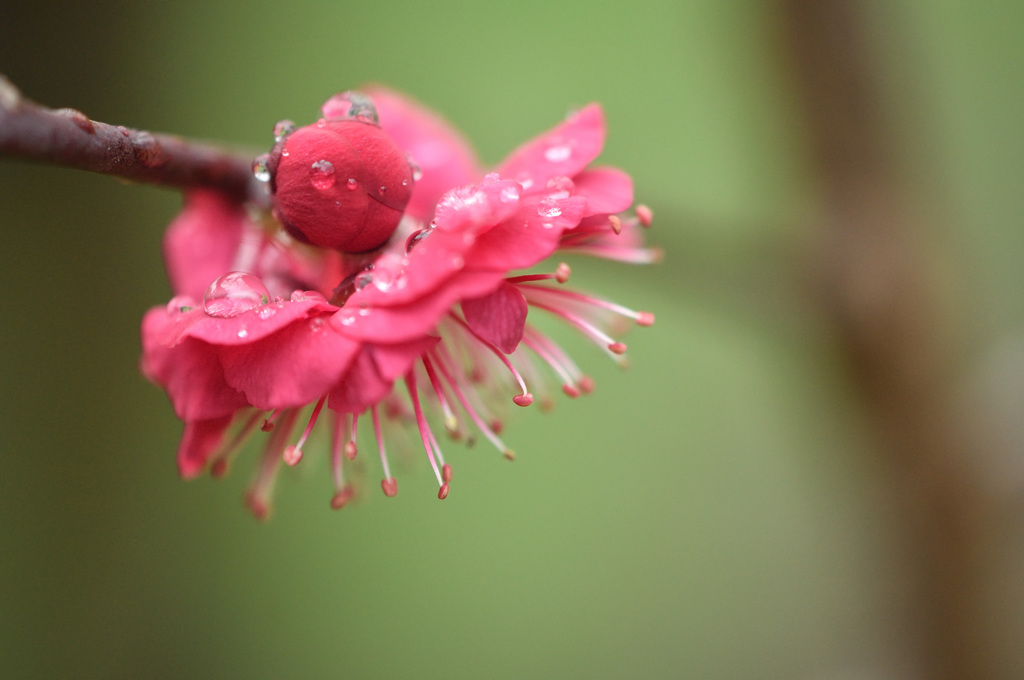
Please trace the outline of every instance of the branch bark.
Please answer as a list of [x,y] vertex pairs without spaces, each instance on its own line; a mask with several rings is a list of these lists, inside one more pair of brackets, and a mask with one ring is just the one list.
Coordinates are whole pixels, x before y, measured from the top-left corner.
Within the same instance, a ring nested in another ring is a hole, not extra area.
[[113,176],[137,182],[186,189],[203,187],[217,190],[240,202],[264,202],[266,197],[266,187],[253,178],[251,157],[169,135],[146,132],[98,122],[73,109],[51,110],[26,98],[0,73],[0,154]]
[[957,340],[934,274],[943,264],[933,260],[933,240],[901,191],[878,92],[864,20],[865,3],[854,0],[778,0],[784,40],[804,117],[811,158],[823,201],[817,281],[822,308],[849,371],[850,380],[875,431],[881,456],[879,463],[888,478],[893,508],[897,509],[912,589],[909,594],[915,631],[909,631],[924,678],[935,680],[993,678],[993,655],[984,632],[984,552],[992,521],[991,504],[970,462],[971,436],[957,424],[954,390]]

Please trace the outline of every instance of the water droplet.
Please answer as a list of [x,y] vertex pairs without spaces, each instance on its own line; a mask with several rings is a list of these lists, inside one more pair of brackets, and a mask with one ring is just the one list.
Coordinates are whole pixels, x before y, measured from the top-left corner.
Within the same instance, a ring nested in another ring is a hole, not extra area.
[[319,317],[315,317],[310,319],[308,324],[310,329],[314,332],[317,332],[321,330],[324,324],[323,318]]
[[165,157],[163,149],[151,133],[145,132],[139,132],[136,136],[134,142],[134,155],[139,162],[146,167],[151,168],[157,167],[161,165],[165,162]]
[[282,120],[276,123],[273,129],[274,138],[276,143],[282,142],[296,129],[293,121],[285,119],[287,120]]
[[549,197],[542,200],[538,207],[538,214],[542,217],[559,217],[562,213],[558,200]]
[[410,252],[422,241],[430,235],[431,231],[428,229],[420,229],[410,235],[406,243],[406,253]]
[[265,305],[260,307],[257,313],[261,320],[266,320],[272,317],[276,312],[276,307],[269,305]]
[[183,295],[174,297],[166,304],[166,310],[168,314],[178,314],[193,310],[194,301],[191,297]]
[[327,160],[318,160],[312,164],[310,175],[311,181],[314,187],[320,190],[327,190],[334,186],[335,182],[335,170],[333,164]]
[[403,187],[408,186],[409,182],[409,180],[407,179],[403,179],[401,183]]
[[338,319],[343,326],[351,326],[355,322],[356,318],[355,311],[349,308],[343,308],[338,314]]
[[499,200],[504,203],[510,203],[518,200],[520,196],[519,188],[515,186],[507,186],[500,191]]
[[452,268],[456,270],[462,269],[464,266],[464,259],[459,255],[457,255],[452,258],[451,263]]
[[318,128],[322,128],[326,127],[327,122],[325,118],[319,118],[317,122],[317,126]]
[[259,182],[267,182],[270,180],[271,176],[269,169],[269,154],[263,154],[255,158],[253,162],[252,168],[254,176]]
[[404,287],[404,277],[403,258],[394,253],[386,253],[379,258],[375,264],[374,269],[373,284],[381,292],[387,292],[397,285],[399,287]]
[[330,98],[323,106],[321,110],[324,117],[330,119],[353,119],[372,124],[378,125],[379,121],[377,111],[371,98],[361,93],[354,91],[346,91]]
[[553,163],[563,162],[569,159],[572,154],[572,148],[564,144],[558,144],[548,148],[544,154],[546,160]]
[[240,338],[244,338],[248,336],[248,331],[244,326],[237,331],[237,336]]
[[214,317],[227,318],[234,317],[262,305],[266,305],[269,300],[269,293],[259,278],[251,274],[243,272],[231,272],[220,277],[211,283],[204,296],[204,308],[207,314]]
[[368,272],[364,272],[355,277],[354,283],[355,290],[359,291],[363,289],[373,281],[373,275]]
[[500,180],[500,176],[497,172],[487,173],[484,177],[484,184],[492,184]]
[[347,181],[347,188],[350,190],[354,190],[358,188],[358,181],[354,178],[349,178]]
[[382,197],[386,192],[387,190],[387,187],[383,185],[379,187],[378,192]]
[[553,193],[549,194],[553,198],[568,198],[575,189],[575,185],[569,177],[563,176],[557,176],[550,179],[547,183],[546,188]]
[[287,157],[291,154],[290,153],[287,148],[283,148],[281,151],[281,156],[283,157]]
[[411,172],[413,181],[418,181],[422,179],[423,173],[422,169],[419,165],[411,156],[407,156],[407,160],[410,167]]

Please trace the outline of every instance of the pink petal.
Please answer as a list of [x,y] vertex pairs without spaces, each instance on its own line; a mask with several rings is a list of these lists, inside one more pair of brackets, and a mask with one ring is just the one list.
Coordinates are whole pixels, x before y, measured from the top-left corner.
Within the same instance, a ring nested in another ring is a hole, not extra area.
[[330,320],[347,336],[360,341],[385,344],[409,341],[433,331],[440,320],[455,302],[463,298],[480,296],[492,290],[504,277],[505,273],[496,271],[463,271],[444,282],[442,286],[419,299],[411,301],[407,304],[371,307],[362,310],[350,304],[355,296]]
[[201,300],[207,286],[219,276],[233,269],[233,263],[248,219],[244,209],[216,192],[197,190],[187,194],[184,208],[167,229],[163,243],[165,263],[172,289],[176,295],[189,295]]
[[219,355],[227,383],[245,395],[250,404],[261,410],[298,407],[312,402],[330,391],[346,370],[359,349],[359,345],[338,333],[321,314],[307,319],[300,319],[262,340],[241,346],[221,347]]
[[372,349],[365,347],[357,355],[346,373],[329,394],[328,404],[329,408],[339,413],[359,413],[383,400],[391,390],[392,381],[381,378],[372,355]]
[[184,329],[182,333],[182,337],[192,337],[214,345],[233,346],[250,344],[275,333],[299,319],[318,313],[336,311],[338,308],[326,302],[322,296],[316,293],[307,293],[305,297],[277,303],[271,302],[265,305],[261,305],[236,316],[225,318],[208,316],[203,312],[198,321]]
[[373,346],[372,353],[379,374],[384,380],[392,381],[406,374],[417,360],[429,351],[439,342],[440,338],[431,336],[427,336],[407,343],[395,344],[382,344]]
[[599,155],[603,147],[605,135],[605,120],[600,104],[590,104],[572,115],[562,124],[519,147],[499,167],[498,172],[502,177],[514,179],[522,184],[527,191],[542,191],[550,178],[561,176],[574,177]]
[[194,478],[202,472],[209,458],[221,443],[224,432],[232,420],[231,414],[223,417],[214,419],[186,421],[183,434],[179,446],[177,454],[177,463],[180,476],[186,479]]
[[578,197],[539,200],[534,196],[534,200],[525,204],[519,214],[481,236],[466,257],[474,268],[505,271],[533,266],[553,253],[559,244],[562,232],[574,228],[579,222],[587,205],[585,199]]
[[502,283],[497,289],[488,295],[468,300],[463,300],[461,306],[466,320],[471,329],[480,337],[507,354],[514,352],[522,338],[528,309],[527,303],[521,292],[508,283]]
[[428,222],[436,204],[443,194],[451,188],[477,181],[481,175],[475,155],[470,146],[456,130],[444,120],[415,101],[378,86],[372,86],[365,91],[375,102],[381,126],[421,169],[422,176],[415,184],[412,197],[406,209],[406,213]]
[[587,170],[574,177],[575,190],[574,194],[587,199],[587,208],[586,215],[603,214],[614,214],[627,210],[633,203],[633,185],[632,180],[628,174],[616,168],[608,167],[604,167]]
[[153,308],[144,316],[142,328],[143,355],[141,365],[144,374],[166,390],[178,417],[187,421],[205,420],[225,416],[247,405],[244,396],[227,384],[215,348],[205,343],[189,339],[172,347],[165,346],[159,341],[165,336],[164,327],[175,323],[164,308]]

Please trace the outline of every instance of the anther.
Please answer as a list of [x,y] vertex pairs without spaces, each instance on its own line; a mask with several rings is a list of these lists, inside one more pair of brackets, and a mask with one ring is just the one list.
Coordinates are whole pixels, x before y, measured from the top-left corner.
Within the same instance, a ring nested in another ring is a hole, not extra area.
[[571,398],[576,398],[580,396],[580,390],[576,386],[566,383],[568,384],[563,384],[562,389],[565,394]]
[[564,283],[569,280],[571,273],[571,268],[567,263],[561,262],[557,267],[555,273],[555,279],[560,283]]
[[392,477],[382,479],[381,486],[386,497],[394,497],[397,493],[397,480]]
[[584,375],[580,377],[578,381],[578,385],[580,390],[583,394],[590,394],[595,388],[595,383],[593,379],[589,376]]
[[449,486],[447,482],[446,482],[441,485],[438,494],[438,498],[443,500],[448,497],[449,490]]
[[608,345],[608,349],[613,353],[618,355],[622,355],[627,351],[627,347],[625,343],[619,342],[615,342]]
[[515,452],[510,449],[506,449],[503,453],[504,458],[510,462],[515,460],[516,456]]
[[357,455],[357,447],[355,442],[351,441],[346,442],[344,446],[344,450],[346,457],[350,460],[354,460]]
[[653,215],[652,210],[644,204],[637,205],[635,210],[637,217],[642,225],[645,227],[649,227],[652,223]]
[[338,510],[344,507],[351,499],[353,495],[353,490],[351,486],[346,486],[335,493],[331,500],[330,504],[332,509]]
[[637,313],[636,323],[641,326],[649,326],[653,325],[655,321],[655,317],[653,313],[642,311]]
[[527,392],[527,393],[514,396],[512,401],[517,405],[523,407],[529,406],[533,403],[534,399],[533,395]]
[[442,467],[442,478],[445,483],[450,482],[452,478],[452,469],[450,465],[446,463]]
[[302,449],[295,445],[289,445],[284,451],[283,456],[284,462],[290,466],[295,466],[301,461],[303,454]]
[[612,214],[609,218],[609,222],[612,230],[616,235],[621,234],[622,228],[622,223],[620,218]]

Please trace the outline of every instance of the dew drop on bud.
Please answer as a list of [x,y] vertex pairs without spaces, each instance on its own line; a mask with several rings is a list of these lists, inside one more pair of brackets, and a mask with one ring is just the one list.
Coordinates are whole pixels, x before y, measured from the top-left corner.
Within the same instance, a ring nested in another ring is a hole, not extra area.
[[423,173],[421,166],[410,156],[407,156],[407,160],[410,167],[411,172],[413,181],[418,181],[422,179]]
[[347,189],[352,190],[356,190],[358,187],[358,181],[354,178],[348,178],[346,185]]
[[271,176],[269,168],[269,154],[262,154],[253,161],[252,169],[254,177],[261,182],[267,182],[270,180]]
[[431,231],[428,229],[420,229],[409,236],[409,237],[406,243],[406,253],[410,252],[423,240],[430,235]]
[[211,283],[204,296],[204,309],[208,315],[221,318],[232,318],[269,302],[269,292],[260,279],[251,274],[242,272],[231,272],[220,277]]
[[310,178],[314,187],[320,190],[326,190],[331,188],[336,182],[334,165],[329,160],[318,160],[312,164],[310,171]]
[[355,91],[347,91],[333,96],[324,104],[321,110],[323,117],[329,119],[353,119],[379,126],[378,114],[372,99],[366,95]]
[[275,143],[283,142],[295,129],[294,123],[290,120],[282,120],[274,125],[273,131]]

